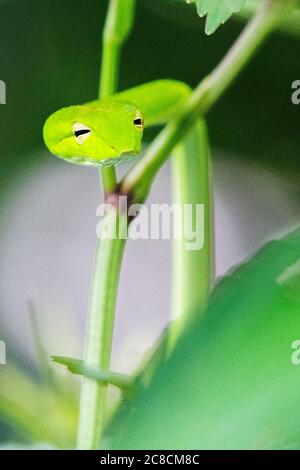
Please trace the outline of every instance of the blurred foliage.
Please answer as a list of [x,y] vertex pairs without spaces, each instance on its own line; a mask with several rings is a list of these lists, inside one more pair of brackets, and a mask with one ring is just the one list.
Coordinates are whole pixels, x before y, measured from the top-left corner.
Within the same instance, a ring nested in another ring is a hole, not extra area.
[[[197,3],[197,12],[202,17],[207,15],[205,30],[207,34],[212,34],[222,24],[224,24],[233,13],[237,13],[239,18],[248,20],[260,6],[262,0],[226,0],[222,1],[218,0],[174,0],[178,2]],[[298,0],[299,7],[294,9],[290,14],[279,26],[280,31],[284,31],[286,34],[291,35],[300,36],[300,4]],[[170,2],[173,0],[165,0]]]
[[[10,425],[11,429],[7,434],[7,438],[11,439],[14,434],[18,441],[35,442],[46,442],[56,446],[65,448],[74,446],[76,430],[77,416],[77,403],[75,390],[73,384],[64,377],[51,383],[45,381],[40,377],[31,375],[27,370],[22,370],[19,366],[15,365],[10,361],[8,365],[1,368],[0,409],[0,415],[1,421]],[[0,439],[3,440],[3,434]]]
[[[116,441],[126,448],[144,436],[150,446],[158,447],[172,442],[175,447],[180,432],[186,425],[186,420],[192,419],[197,432],[187,434],[188,447],[198,444],[200,437],[203,446],[221,443],[225,448],[232,444],[262,447],[270,442],[279,447],[299,442],[296,391],[300,376],[296,367],[287,367],[290,342],[299,325],[299,303],[290,292],[285,298],[283,286],[277,287],[274,277],[299,257],[299,231],[289,239],[270,245],[247,266],[240,268],[232,278],[224,280],[216,290],[201,330],[198,325],[181,341],[169,362],[158,371],[150,388],[136,398],[136,409],[129,418],[128,436],[124,438],[121,430]],[[16,190],[19,176],[53,158],[45,151],[42,139],[42,127],[47,116],[59,107],[93,100],[97,94],[102,30],[107,4],[105,0],[8,0],[0,3],[0,47],[1,77],[7,84],[7,105],[0,105],[1,146],[0,157],[0,187],[2,199],[1,212],[6,199]],[[223,150],[223,159],[228,154],[257,161],[298,181],[300,168],[299,153],[299,109],[291,104],[291,83],[300,76],[300,63],[296,60],[299,38],[278,33],[273,35],[239,79],[208,116],[212,144]],[[210,38],[206,37],[194,10],[181,1],[167,0],[138,0],[136,25],[123,53],[120,88],[125,89],[136,84],[166,77],[182,80],[194,86],[218,63],[241,30],[243,24],[235,18]],[[62,392],[33,372],[12,364],[1,370],[0,408],[1,422],[1,435],[8,439],[48,441],[56,445],[69,446],[74,442],[76,411],[74,389]],[[272,414],[268,404],[277,406],[278,421]],[[259,441],[254,441],[253,429],[256,425],[260,432]],[[290,31],[299,32],[298,22],[293,22]],[[244,400],[249,401],[249,408],[243,409]],[[265,395],[269,403],[262,403]]]
[[118,449],[300,449],[300,413],[298,409],[300,382],[299,368],[292,363],[292,343],[300,336],[300,291],[290,290],[290,280],[300,276],[300,228],[282,239],[270,242],[251,259],[222,280],[215,289],[204,317],[196,314],[193,325],[179,341],[170,358],[158,368],[149,388],[139,392],[133,402],[126,401],[113,422],[112,430],[108,430],[108,436],[112,436],[112,448]]
[[[0,442],[25,442],[29,449],[38,444],[42,448],[53,446],[60,448],[74,447],[78,415],[78,384],[68,374],[58,375],[52,363],[44,344],[45,333],[41,333],[38,322],[38,314],[34,305],[29,303],[29,312],[31,319],[31,331],[37,365],[36,367],[24,360],[22,353],[18,351],[14,342],[7,342],[10,346],[7,352],[7,364],[0,367]],[[9,443],[7,448],[16,448],[15,443]],[[1,329],[1,339],[8,339]]]

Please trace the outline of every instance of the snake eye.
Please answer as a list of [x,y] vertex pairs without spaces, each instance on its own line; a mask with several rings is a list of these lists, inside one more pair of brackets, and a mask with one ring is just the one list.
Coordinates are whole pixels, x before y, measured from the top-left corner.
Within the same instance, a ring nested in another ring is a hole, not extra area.
[[136,115],[133,122],[134,122],[134,125],[138,128],[143,129],[144,127],[144,121],[140,112],[138,111],[137,111]]
[[77,122],[73,124],[73,126],[72,130],[76,140],[79,145],[82,145],[89,136],[91,133],[91,132],[90,128],[79,122]]

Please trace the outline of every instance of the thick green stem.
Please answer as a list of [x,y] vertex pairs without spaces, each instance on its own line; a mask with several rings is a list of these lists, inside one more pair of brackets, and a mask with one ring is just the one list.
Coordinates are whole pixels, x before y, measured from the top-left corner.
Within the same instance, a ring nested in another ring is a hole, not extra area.
[[174,343],[193,316],[193,312],[205,309],[214,278],[214,251],[213,228],[213,203],[210,162],[210,152],[205,122],[198,120],[186,137],[174,150],[172,156],[173,191],[173,202],[176,208],[175,213],[175,232],[178,236],[174,237],[173,246],[172,312],[173,323],[169,335],[169,349],[172,349]]
[[[89,315],[85,354],[85,363],[90,367],[98,368],[104,371],[109,370],[115,311],[119,274],[125,243],[125,239],[119,238],[117,234],[116,237],[99,240],[96,249],[96,254],[90,291],[88,311]],[[95,449],[99,444],[101,434],[106,416],[106,405],[107,385],[101,385],[92,379],[82,378],[82,384],[80,410],[80,423],[78,435],[78,449]],[[116,223],[117,231],[120,223],[118,210],[111,208],[103,222],[106,226]]]
[[134,201],[141,203],[147,195],[154,177],[169,155],[172,149],[184,136],[193,125],[197,117],[204,116],[237,77],[243,68],[253,56],[259,47],[278,24],[283,20],[293,7],[295,2],[291,0],[264,0],[261,8],[249,23],[228,53],[212,73],[203,80],[194,91],[178,116],[171,120],[149,147],[143,158],[126,174],[121,183],[121,192],[131,194]]
[[[119,273],[125,244],[125,240],[121,238],[117,234],[115,238],[101,240],[97,242],[95,259],[91,282],[88,310],[88,320],[85,349],[85,361],[87,365],[106,371],[110,368],[110,361]],[[100,98],[104,98],[115,92],[118,75],[120,50],[130,31],[134,16],[135,0],[110,0],[109,7],[103,37],[103,50],[101,74],[99,93]],[[90,379],[82,378],[82,384],[80,402],[80,411],[77,446],[80,449],[93,449],[98,448],[107,412],[107,385],[102,385]],[[116,187],[116,174],[114,168],[103,168],[102,175],[103,186],[105,193],[113,192]],[[111,217],[115,217],[115,209],[112,208],[106,216],[107,223]],[[123,217],[117,212],[117,223],[124,222]]]

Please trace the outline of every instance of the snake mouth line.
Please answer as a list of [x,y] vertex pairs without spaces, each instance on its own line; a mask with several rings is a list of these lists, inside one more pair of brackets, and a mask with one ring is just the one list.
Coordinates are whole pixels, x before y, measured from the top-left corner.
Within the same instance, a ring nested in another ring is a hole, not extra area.
[[116,157],[112,157],[97,159],[96,157],[84,156],[77,156],[75,155],[71,157],[66,157],[61,155],[57,155],[63,160],[74,164],[78,164],[86,166],[101,167],[109,167],[118,165],[124,163],[131,162],[138,159],[140,155],[130,151],[126,151],[121,153],[117,153]]

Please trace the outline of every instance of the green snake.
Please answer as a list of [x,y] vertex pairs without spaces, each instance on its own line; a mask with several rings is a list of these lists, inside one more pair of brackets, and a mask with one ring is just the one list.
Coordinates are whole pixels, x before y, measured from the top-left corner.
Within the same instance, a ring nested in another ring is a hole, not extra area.
[[117,94],[107,99],[99,101],[93,101],[84,105],[66,107],[52,114],[47,120],[44,127],[44,140],[50,152],[72,163],[88,165],[114,165],[131,159],[140,153],[144,126],[145,127],[164,123],[176,113],[189,95],[190,91],[189,87],[182,82],[171,80],[160,80],[139,86]]
[[[86,104],[62,108],[51,115],[45,123],[43,132],[45,144],[52,153],[69,162],[77,164],[98,166],[113,165],[127,161],[140,154],[144,127],[163,124],[175,116],[191,94],[189,86],[181,82],[167,79],[147,83],[116,94],[106,99],[94,101]],[[176,256],[174,256],[173,301],[173,318],[177,317],[184,312],[188,312],[204,303],[210,288],[210,280],[205,273],[210,272],[213,276],[211,237],[209,231],[211,214],[210,187],[210,162],[205,123],[198,119],[192,129],[179,145],[174,148],[172,158],[173,166],[173,202],[183,205],[200,203],[205,205],[205,248],[198,251],[186,251],[184,239],[174,241]],[[191,289],[191,284],[196,284],[198,289]],[[181,219],[176,222],[182,224]]]

